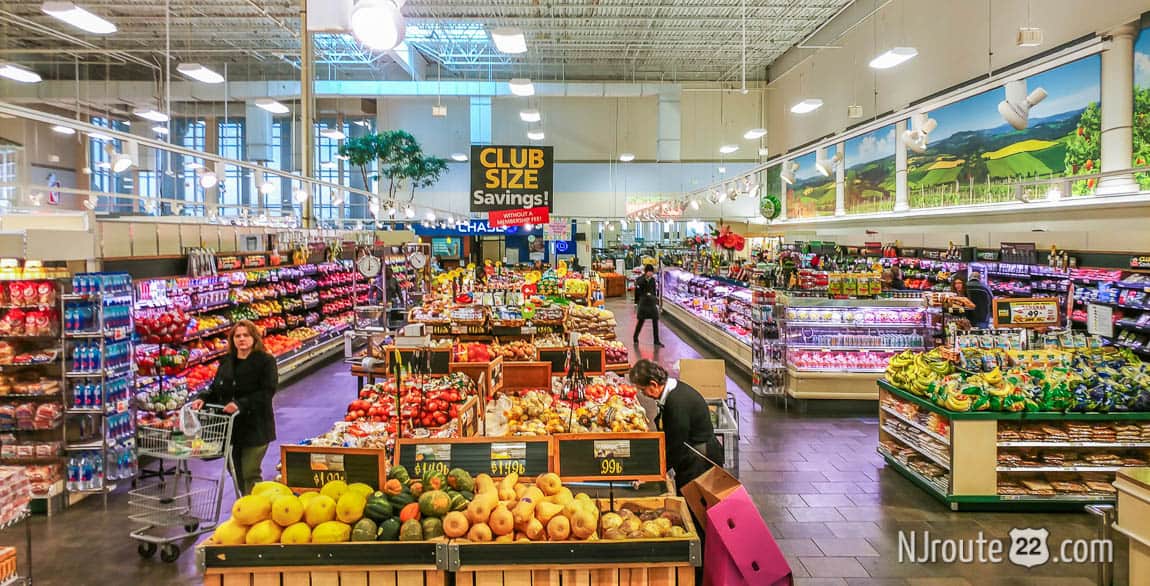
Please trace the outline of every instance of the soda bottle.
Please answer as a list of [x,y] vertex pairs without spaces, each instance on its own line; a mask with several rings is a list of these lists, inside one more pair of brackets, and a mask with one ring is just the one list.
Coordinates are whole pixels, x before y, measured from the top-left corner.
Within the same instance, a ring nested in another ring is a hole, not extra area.
[[79,486],[80,471],[78,459],[74,456],[69,458],[68,463],[68,473],[66,486],[68,491],[74,491],[78,490]]

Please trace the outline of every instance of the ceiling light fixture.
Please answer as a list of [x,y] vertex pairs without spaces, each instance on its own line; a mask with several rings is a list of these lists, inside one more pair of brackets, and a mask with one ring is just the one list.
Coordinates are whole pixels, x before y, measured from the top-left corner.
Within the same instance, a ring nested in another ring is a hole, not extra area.
[[80,7],[71,2],[63,1],[47,1],[42,3],[41,8],[42,12],[75,27],[93,34],[110,34],[116,32],[117,28],[115,24]]
[[138,108],[133,110],[133,114],[139,117],[155,122],[166,122],[170,120],[170,117],[164,113],[151,108],[145,108]]
[[333,140],[343,140],[346,136],[343,132],[337,129],[333,128],[325,128],[319,132],[320,136]]
[[77,131],[74,129],[69,127],[58,125],[51,127],[54,132],[65,135],[74,135]]
[[275,185],[272,181],[268,180],[261,184],[259,188],[260,194],[265,195],[269,195],[275,191]]
[[1047,92],[1040,87],[1027,94],[1027,83],[1025,79],[1009,82],[1005,86],[1005,100],[999,103],[998,110],[1003,119],[1017,130],[1025,130],[1028,125],[1029,110],[1047,97]]
[[790,109],[791,112],[797,114],[804,114],[812,112],[820,108],[823,104],[823,100],[819,98],[807,98],[793,105]]
[[758,153],[759,157],[766,157],[769,155],[769,151],[768,147],[763,146],[758,149]]
[[541,114],[539,110],[535,109],[527,109],[519,112],[519,116],[521,120],[525,122],[532,123],[539,122],[541,119]]
[[517,96],[526,97],[534,95],[535,89],[531,80],[526,78],[513,78],[508,82],[509,90],[511,93]]
[[511,27],[501,27],[490,30],[492,40],[498,50],[503,53],[508,54],[520,54],[527,51],[527,47],[524,33],[520,29]]
[[105,142],[109,142],[113,140],[110,136],[99,132],[89,132],[88,134],[90,139]]
[[632,153],[626,152],[628,153],[623,153],[619,155],[619,161],[624,162],[630,162],[635,159],[635,155]]
[[796,178],[795,174],[799,167],[799,163],[791,161],[782,162],[782,169],[780,173],[780,177],[785,184],[790,185],[794,184]]
[[129,169],[134,163],[131,157],[128,154],[122,153],[114,156],[112,163],[111,168],[114,173],[120,173]]
[[168,127],[162,124],[158,124],[153,126],[151,130],[155,133],[159,135],[167,135],[171,133]]
[[200,186],[204,189],[210,189],[216,186],[218,182],[218,176],[213,172],[210,171],[205,173],[200,176],[199,181]]
[[406,23],[399,7],[400,2],[392,0],[359,0],[352,9],[350,15],[350,21],[353,34],[361,43],[370,48],[379,51],[384,51],[393,49],[400,45],[404,39],[406,30]]
[[225,82],[224,77],[215,71],[198,63],[183,63],[177,66],[177,72],[187,77],[204,83],[213,84],[217,84]]
[[545,139],[545,134],[543,130],[528,130],[527,135],[528,139],[535,141],[541,141]]
[[869,66],[874,69],[887,69],[895,67],[917,56],[918,52],[916,48],[912,47],[894,47],[872,59],[869,63]]
[[756,140],[761,138],[767,134],[767,130],[764,128],[754,128],[745,132],[743,136],[747,140]]
[[718,173],[721,174],[725,174],[726,172],[726,167],[724,166],[719,166],[717,169]]
[[290,112],[290,109],[282,103],[274,99],[268,98],[255,99],[254,104],[258,107],[274,114],[285,114]]
[[4,77],[17,82],[24,83],[37,83],[42,81],[41,75],[29,69],[16,65],[8,63],[0,63],[0,77]]
[[466,162],[470,159],[467,154],[459,152],[451,154],[451,159],[457,162]]
[[1033,47],[1040,46],[1043,41],[1043,33],[1041,28],[1027,26],[1019,28],[1017,36],[1017,47]]
[[727,145],[722,145],[719,149],[720,154],[731,154],[739,150],[739,145],[729,144]]

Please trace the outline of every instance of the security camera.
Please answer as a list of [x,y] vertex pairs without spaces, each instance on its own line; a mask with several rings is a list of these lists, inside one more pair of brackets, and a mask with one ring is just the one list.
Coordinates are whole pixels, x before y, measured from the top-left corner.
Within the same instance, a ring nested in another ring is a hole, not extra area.
[[1004,120],[1017,130],[1025,130],[1028,125],[1029,110],[1048,96],[1047,92],[1042,88],[1037,88],[1027,95],[1027,80],[1019,80],[1007,83],[1004,88],[1006,99],[998,104],[998,111]]

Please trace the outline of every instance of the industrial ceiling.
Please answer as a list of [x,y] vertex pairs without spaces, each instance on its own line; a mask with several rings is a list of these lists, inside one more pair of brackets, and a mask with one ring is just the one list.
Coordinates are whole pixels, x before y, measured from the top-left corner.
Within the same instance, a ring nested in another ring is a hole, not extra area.
[[[797,44],[849,4],[851,0],[408,0],[401,9],[407,20],[407,42],[426,61],[426,78],[471,79],[605,80],[735,82],[743,76],[744,36],[747,80],[764,80],[767,65],[789,48]],[[301,28],[299,0],[80,0],[76,3],[116,24],[119,31],[107,36],[85,34],[41,13],[39,0],[0,0],[0,61],[13,61],[36,69],[45,79],[118,80],[163,80],[165,55],[170,53],[173,63],[196,62],[227,68],[230,81],[298,79]],[[399,79],[411,72],[399,67],[391,55],[367,51],[348,34],[317,33],[314,38],[317,79]],[[516,26],[525,32],[529,51],[522,55],[503,55],[494,48],[487,31],[496,26]]]

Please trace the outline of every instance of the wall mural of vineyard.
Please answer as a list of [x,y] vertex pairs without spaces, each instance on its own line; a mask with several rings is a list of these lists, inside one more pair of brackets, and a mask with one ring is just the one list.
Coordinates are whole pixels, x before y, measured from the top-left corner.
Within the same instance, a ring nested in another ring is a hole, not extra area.
[[894,125],[889,125],[849,140],[845,142],[845,206],[847,214],[874,213],[894,210],[896,188],[895,153],[897,139]]
[[[788,218],[805,218],[835,215],[836,184],[834,174],[827,176],[819,172],[816,167],[817,156],[814,151],[791,160],[800,166],[795,171],[795,184],[786,186],[787,208]],[[826,149],[827,158],[833,157],[836,150],[833,145]]]
[[[945,106],[928,113],[939,125],[930,135],[928,148],[924,154],[908,152],[908,189],[910,207],[919,208],[1010,201],[1015,195],[1008,183],[1025,178],[1035,179],[1068,176],[1097,172],[1100,161],[1100,56],[1094,55],[1027,78],[1028,92],[1040,87],[1048,93],[1047,98],[1029,110],[1029,127],[1018,131],[1004,121],[996,108],[1006,92],[1000,87]],[[1093,194],[1094,180],[1073,182],[1073,195]]]
[[[1142,167],[1150,165],[1150,27],[1142,30],[1135,44],[1134,99],[1133,148],[1133,162],[1136,167]],[[1142,190],[1150,190],[1150,173],[1138,173],[1136,177]]]

